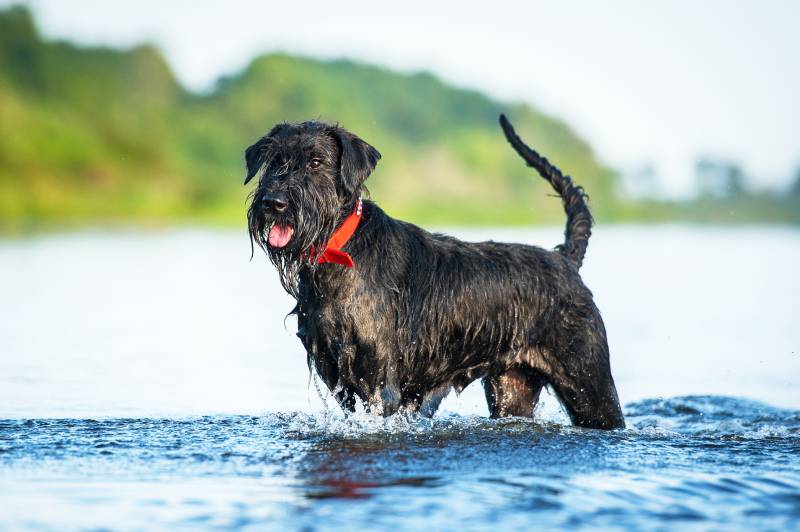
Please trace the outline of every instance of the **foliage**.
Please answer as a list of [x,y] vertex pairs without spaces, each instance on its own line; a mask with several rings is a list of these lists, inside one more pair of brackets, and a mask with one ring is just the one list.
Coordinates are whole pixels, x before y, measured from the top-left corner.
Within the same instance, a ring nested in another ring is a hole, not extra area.
[[567,125],[527,105],[498,102],[474,91],[449,86],[428,73],[404,74],[345,60],[325,61],[276,53],[258,57],[240,74],[220,80],[210,94],[195,94],[181,87],[158,50],[148,44],[123,50],[42,40],[27,8],[13,7],[0,12],[0,230],[106,223],[158,223],[177,220],[243,225],[247,189],[241,186],[244,149],[277,122],[316,118],[340,123],[377,147],[384,157],[368,183],[373,197],[391,214],[419,223],[433,225],[563,223],[562,207],[547,185],[530,171],[506,144],[497,122],[498,113],[507,112],[524,139],[587,189],[593,212],[598,220],[701,219],[708,213],[731,211],[729,203],[734,201],[743,218],[723,218],[734,221],[795,219],[799,194],[779,199],[776,209],[770,197],[742,194],[740,174],[733,176],[738,191],[687,204],[622,201],[616,176]]
[[696,177],[700,196],[706,198],[734,198],[743,196],[745,192],[745,178],[744,173],[739,165],[733,162],[706,157],[702,157],[696,163]]
[[316,118],[339,122],[376,146],[385,156],[369,183],[374,198],[394,214],[424,223],[527,223],[538,220],[562,220],[559,204],[506,145],[496,121],[500,111],[509,112],[526,140],[579,179],[600,205],[609,208],[614,199],[613,174],[596,160],[589,147],[564,124],[529,107],[496,102],[476,92],[452,87],[425,73],[406,75],[344,60],[322,61],[276,53],[258,57],[239,75],[220,80],[212,94],[194,94],[182,88],[157,50],[147,45],[127,50],[78,47],[68,43],[43,41],[26,9],[17,7],[0,13],[0,223],[7,227],[107,221],[187,219],[241,223],[247,191],[241,187],[243,149],[277,122]]

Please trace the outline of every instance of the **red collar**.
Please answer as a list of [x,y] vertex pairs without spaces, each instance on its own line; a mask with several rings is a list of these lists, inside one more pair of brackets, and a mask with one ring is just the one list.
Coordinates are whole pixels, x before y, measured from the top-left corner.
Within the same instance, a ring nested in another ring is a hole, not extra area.
[[333,234],[326,246],[324,251],[317,260],[317,263],[335,263],[343,265],[350,268],[354,268],[354,263],[350,255],[340,250],[351,238],[360,222],[362,214],[362,202],[360,197],[354,210],[342,223]]

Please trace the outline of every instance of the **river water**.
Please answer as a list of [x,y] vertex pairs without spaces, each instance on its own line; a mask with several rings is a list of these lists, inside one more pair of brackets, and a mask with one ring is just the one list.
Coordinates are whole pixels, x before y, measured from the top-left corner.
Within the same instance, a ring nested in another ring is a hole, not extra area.
[[[604,432],[571,428],[554,397],[546,394],[534,420],[489,420],[479,384],[446,399],[435,419],[343,417],[310,378],[292,319],[283,319],[292,306],[263,255],[249,261],[249,241],[242,231],[194,230],[94,232],[0,239],[0,529],[128,529],[237,527],[288,529],[422,528],[447,529],[583,528],[800,529],[800,278],[800,231],[789,228],[630,227],[598,227],[582,273],[605,317],[614,372],[629,427],[623,431]],[[560,240],[560,229],[449,230],[468,240],[492,239],[554,245]]]

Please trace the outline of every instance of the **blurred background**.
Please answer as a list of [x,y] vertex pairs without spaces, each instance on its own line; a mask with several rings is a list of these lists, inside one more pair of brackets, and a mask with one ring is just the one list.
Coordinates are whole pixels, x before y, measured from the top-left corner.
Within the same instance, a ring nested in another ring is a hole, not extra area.
[[457,8],[417,1],[379,10],[351,2],[296,4],[76,0],[15,2],[0,1],[0,227],[4,233],[81,226],[195,223],[240,226],[244,221],[243,149],[277,122],[315,118],[339,122],[379,148],[384,157],[369,183],[374,198],[395,216],[428,225],[561,224],[561,206],[506,146],[495,120],[500,112],[508,113],[526,140],[587,188],[598,222],[799,223],[800,215],[800,145],[796,127],[800,114],[800,72],[794,23],[800,14],[795,2],[655,2],[646,6],[634,1],[615,2],[613,9],[588,2],[499,3],[488,11],[483,3],[463,2]]
[[[692,393],[737,395],[800,408],[795,390],[800,364],[796,323],[800,224],[800,71],[795,2],[615,2],[612,9],[592,2],[458,3],[458,7],[416,1],[380,8],[352,2],[308,3],[39,0],[21,3],[0,2],[0,360],[0,410],[7,415],[180,414],[296,410],[319,407],[292,320],[283,321],[293,302],[279,287],[272,266],[259,253],[251,263],[246,228],[243,150],[277,122],[315,118],[339,122],[377,147],[384,156],[368,183],[372,195],[391,215],[471,240],[509,240],[551,247],[560,242],[565,220],[560,200],[508,147],[497,124],[498,113],[507,112],[525,140],[585,186],[598,223],[582,274],[595,294],[609,330],[614,371],[623,401]],[[444,406],[456,411],[486,413],[479,385]]]

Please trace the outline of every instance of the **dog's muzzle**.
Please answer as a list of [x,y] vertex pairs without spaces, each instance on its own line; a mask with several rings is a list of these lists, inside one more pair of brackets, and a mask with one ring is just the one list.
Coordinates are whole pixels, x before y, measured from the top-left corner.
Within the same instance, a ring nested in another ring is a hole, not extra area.
[[254,216],[263,220],[263,226],[265,230],[268,228],[267,241],[270,247],[278,249],[286,247],[292,239],[294,232],[293,228],[286,220],[282,220],[280,215],[286,212],[289,206],[287,198],[281,194],[264,194],[254,205]]

